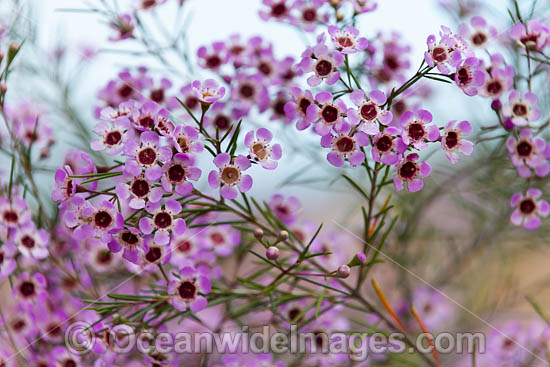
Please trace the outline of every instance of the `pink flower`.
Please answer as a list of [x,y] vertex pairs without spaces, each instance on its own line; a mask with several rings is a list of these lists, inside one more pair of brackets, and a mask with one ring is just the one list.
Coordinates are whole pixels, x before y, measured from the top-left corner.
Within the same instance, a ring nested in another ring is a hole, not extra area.
[[160,201],[164,192],[162,188],[157,186],[153,187],[153,182],[147,180],[143,173],[140,172],[139,174],[134,176],[129,174],[124,174],[125,182],[120,182],[116,185],[115,192],[118,195],[119,199],[129,200],[128,204],[131,209],[140,209],[144,208],[147,202],[156,202]]
[[140,131],[146,131],[155,129],[159,123],[168,119],[169,115],[168,111],[159,107],[159,105],[151,101],[143,103],[140,107],[136,106],[133,108],[131,118],[133,122],[133,126]]
[[140,136],[140,141],[134,140],[128,141],[124,148],[124,154],[128,156],[124,169],[125,173],[131,175],[136,176],[140,174],[144,168],[146,180],[157,181],[162,175],[162,168],[159,163],[163,164],[170,160],[172,153],[170,147],[166,146],[160,146],[160,139],[158,134],[152,131],[145,131]]
[[532,19],[527,21],[525,25],[521,23],[516,24],[510,29],[509,34],[512,39],[519,41],[528,49],[532,50],[536,50],[540,51],[547,45],[550,38],[550,29],[536,20]]
[[210,226],[204,233],[204,245],[208,248],[214,251],[217,256],[229,256],[239,244],[241,239],[240,232],[234,229],[229,225],[220,225],[216,226]]
[[193,190],[193,184],[189,180],[197,181],[200,177],[202,172],[198,167],[193,166],[191,158],[183,153],[178,153],[173,158],[170,163],[164,164],[163,169],[164,173],[161,179],[162,186],[165,192],[170,193],[173,191],[179,195],[184,196],[190,194]]
[[304,73],[314,72],[314,75],[310,76],[307,80],[308,85],[313,87],[320,85],[324,79],[328,85],[332,85],[336,83],[340,77],[340,73],[337,68],[344,63],[344,58],[343,54],[337,51],[330,52],[329,49],[324,42],[324,34],[317,38],[318,43],[315,46],[307,48],[302,55],[302,58],[297,67]]
[[127,116],[122,116],[115,118],[113,122],[101,121],[94,126],[93,131],[101,137],[92,140],[90,146],[95,151],[107,150],[107,154],[112,155],[120,153],[123,149],[125,142],[129,139],[134,138],[134,131],[131,127],[131,123]]
[[0,199],[0,230],[3,231],[11,229],[17,229],[32,223],[32,215],[28,208],[25,200],[19,197],[12,197],[11,200],[6,196],[2,196]]
[[111,230],[112,238],[108,244],[109,250],[115,253],[120,252],[123,248],[123,257],[127,260],[135,264],[139,264],[139,255],[140,251],[143,251],[143,234],[136,228],[131,227],[127,228],[118,228],[112,231]]
[[550,172],[550,162],[547,160],[550,159],[550,146],[541,138],[534,138],[532,130],[525,128],[520,131],[518,140],[512,136],[508,139],[506,143],[511,161],[516,168],[520,177],[530,178],[531,177],[533,169],[537,177],[546,177]]
[[396,138],[400,135],[400,130],[394,127],[387,127],[383,133],[378,133],[373,140],[373,146],[371,153],[374,160],[389,165],[393,165],[399,162],[400,158],[407,148],[407,146],[401,138]]
[[473,46],[478,48],[485,49],[491,39],[495,39],[497,36],[497,31],[495,27],[488,25],[486,21],[483,17],[479,16],[474,16],[470,22],[470,26],[465,24],[461,25],[459,29],[459,33],[463,38],[468,40],[471,44]]
[[196,80],[192,83],[193,87],[193,92],[196,98],[201,102],[208,105],[213,103],[217,101],[222,98],[225,94],[225,87],[219,85],[215,80],[211,79],[206,79],[203,84],[198,80]]
[[204,296],[211,292],[211,284],[207,277],[198,272],[195,268],[187,266],[181,269],[179,273],[179,277],[171,276],[171,280],[168,285],[168,294],[172,295],[170,302],[178,311],[186,311],[189,307],[192,312],[198,312],[206,308],[208,302]]
[[362,37],[358,38],[359,32],[355,27],[349,26],[345,27],[342,31],[337,26],[331,25],[328,29],[329,34],[334,45],[338,50],[344,54],[351,54],[355,53],[359,50],[363,50],[368,47],[368,42],[366,38]]
[[528,91],[524,95],[522,99],[521,92],[515,90],[511,90],[508,103],[503,104],[502,110],[504,117],[510,118],[514,125],[519,126],[526,126],[531,122],[537,121],[540,118],[541,112],[537,106],[538,102],[538,97],[533,93]]
[[466,95],[471,96],[477,95],[480,87],[484,85],[485,80],[488,76],[486,72],[483,68],[483,63],[481,60],[474,57],[468,57],[461,65],[457,66],[456,72],[454,74],[454,79],[457,85],[463,90]]
[[350,94],[350,98],[357,107],[357,109],[348,109],[347,113],[350,123],[354,125],[361,124],[360,129],[370,135],[375,135],[379,133],[379,123],[383,125],[387,125],[392,121],[393,117],[391,112],[381,108],[381,106],[385,104],[387,99],[385,94],[383,92],[376,90],[371,91],[368,98],[363,90],[356,90]]
[[504,61],[502,55],[496,54],[491,56],[492,64],[488,72],[489,76],[485,78],[484,86],[480,91],[480,95],[495,99],[500,97],[505,92],[513,87],[515,71],[512,66],[503,64]]
[[464,50],[465,52],[466,46],[465,41],[458,35],[452,33],[449,28],[442,26],[442,30],[440,33],[440,41],[436,42],[436,35],[430,35],[427,40],[428,50],[425,54],[425,61],[430,66],[436,66],[441,73],[449,74],[451,70],[450,67],[455,67],[462,61]]
[[168,199],[163,206],[160,202],[154,203],[150,202],[146,205],[145,209],[152,217],[142,217],[139,221],[139,227],[142,232],[146,234],[150,234],[154,232],[153,238],[156,244],[163,246],[169,244],[170,240],[170,234],[177,236],[183,234],[186,229],[186,224],[184,219],[175,217],[182,211],[182,205],[177,201],[172,199]]
[[315,123],[314,130],[316,133],[322,136],[326,135],[333,129],[337,132],[341,131],[347,123],[344,119],[342,115],[347,111],[347,107],[341,98],[333,102],[333,95],[327,91],[321,91],[315,95],[315,104],[310,104],[306,111],[307,118],[310,123]]
[[523,225],[526,229],[533,230],[538,228],[541,223],[541,218],[549,217],[550,211],[550,205],[546,200],[538,199],[542,196],[542,192],[537,189],[531,188],[527,190],[525,195],[521,193],[517,193],[512,196],[510,203],[512,208],[514,209],[510,217],[511,222],[516,226]]
[[248,75],[240,72],[235,77],[230,96],[231,100],[234,101],[234,106],[233,113],[235,118],[238,119],[249,114],[250,110],[254,107],[258,107],[260,112],[264,112],[269,107],[270,101],[268,90],[261,75],[260,74]]
[[0,279],[4,279],[13,273],[17,266],[15,259],[16,254],[17,256],[17,249],[11,242],[6,242],[0,249],[0,254],[3,260],[0,264]]
[[29,273],[26,272],[19,274],[13,288],[13,292],[16,297],[22,302],[27,303],[32,303],[36,301],[46,301],[48,294],[46,290],[47,282],[46,277],[42,274],[37,272],[32,275]]
[[183,153],[190,154],[188,155],[199,153],[203,151],[204,147],[203,143],[198,140],[199,136],[197,131],[194,127],[181,125],[177,125],[175,129],[170,137],[170,140],[178,152]]
[[270,144],[273,136],[269,130],[264,128],[259,128],[256,132],[256,138],[254,138],[254,131],[250,131],[246,134],[244,142],[249,149],[249,155],[253,161],[258,162],[263,168],[271,170],[276,168],[278,164],[276,161],[282,157],[282,152],[280,144]]
[[117,20],[111,23],[111,28],[112,28],[118,31],[118,35],[110,37],[109,40],[113,41],[117,41],[124,40],[129,38],[133,38],[133,33],[135,26],[133,17],[129,14],[121,14],[117,19]]
[[77,182],[78,180],[82,181],[82,179],[75,179],[68,177],[74,174],[69,166],[65,166],[65,168],[60,168],[55,172],[54,181],[54,187],[52,191],[51,197],[53,201],[61,203],[64,202],[76,194]]
[[311,125],[307,118],[307,111],[308,107],[314,103],[314,99],[311,91],[307,90],[303,91],[297,87],[290,87],[289,90],[292,96],[292,101],[287,102],[284,107],[285,114],[292,121],[296,120],[296,128],[299,130],[303,130],[307,128]]
[[396,173],[393,177],[395,189],[401,191],[403,188],[405,183],[409,192],[417,192],[423,188],[423,183],[422,179],[427,177],[431,172],[431,166],[425,162],[418,164],[416,162],[419,158],[418,154],[414,153],[409,155],[396,166]]
[[432,122],[432,116],[429,111],[420,109],[415,112],[411,111],[408,111],[403,114],[400,119],[400,123],[402,128],[401,136],[404,143],[408,145],[412,145],[416,150],[421,150],[427,147],[427,142],[432,142],[440,138],[438,126],[434,125],[427,126]]
[[218,42],[213,42],[210,48],[205,47],[207,46],[202,46],[198,49],[197,54],[199,61],[199,65],[204,68],[209,69],[213,71],[218,71],[221,66],[227,62],[227,56],[225,52],[225,46],[224,42]]
[[321,146],[325,148],[331,148],[331,152],[327,153],[327,160],[333,165],[337,167],[343,166],[346,159],[354,167],[363,163],[365,159],[365,155],[361,150],[361,148],[370,144],[369,137],[365,132],[360,131],[350,134],[350,128],[348,124],[337,136],[330,133],[322,137],[321,142]]
[[368,12],[371,12],[377,9],[378,5],[376,1],[374,0],[344,0],[347,2],[352,4],[354,9],[355,13],[360,14]]
[[40,260],[46,258],[48,255],[48,247],[50,240],[48,232],[42,229],[37,229],[34,223],[31,224],[19,229],[15,237],[15,241],[20,253],[27,257]]
[[450,121],[444,128],[441,138],[441,144],[447,158],[452,164],[456,163],[459,159],[457,152],[458,151],[467,156],[471,155],[474,145],[473,143],[463,138],[464,136],[468,136],[472,131],[471,124],[467,121],[462,121],[456,125],[456,121]]
[[301,210],[301,203],[299,199],[294,196],[290,196],[286,197],[280,194],[274,194],[271,198],[268,204],[270,208],[278,219],[287,226],[289,226],[295,223]]
[[253,181],[251,176],[242,174],[242,172],[250,168],[251,164],[249,159],[242,155],[233,158],[227,153],[219,153],[214,159],[214,163],[218,169],[210,171],[208,178],[209,185],[213,188],[217,188],[221,186],[220,192],[221,196],[227,199],[234,199],[238,195],[235,186],[242,192],[246,192],[251,188]]
[[262,0],[262,2],[267,8],[259,11],[260,18],[266,21],[272,18],[279,21],[286,20],[290,20],[290,14],[291,6],[287,2],[287,0]]

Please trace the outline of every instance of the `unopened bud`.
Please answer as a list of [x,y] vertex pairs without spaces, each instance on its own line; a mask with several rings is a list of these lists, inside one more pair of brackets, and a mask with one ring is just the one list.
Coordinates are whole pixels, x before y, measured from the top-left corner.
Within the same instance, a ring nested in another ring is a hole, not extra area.
[[502,106],[502,104],[500,100],[498,99],[494,99],[496,100],[493,100],[491,104],[491,108],[494,110],[499,110]]
[[279,250],[278,248],[274,246],[270,246],[266,251],[266,257],[271,260],[275,260],[278,258],[279,254]]
[[258,239],[261,239],[264,235],[264,231],[260,228],[256,228],[254,231],[254,237]]
[[279,239],[282,241],[286,241],[289,237],[289,236],[288,232],[283,230],[279,232]]
[[350,267],[346,265],[341,265],[338,269],[338,276],[342,278],[346,278],[350,276],[351,271]]

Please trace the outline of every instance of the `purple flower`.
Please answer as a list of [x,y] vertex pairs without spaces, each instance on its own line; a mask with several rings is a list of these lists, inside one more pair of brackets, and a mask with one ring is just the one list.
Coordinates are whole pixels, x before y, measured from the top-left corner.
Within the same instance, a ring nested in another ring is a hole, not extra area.
[[527,190],[525,195],[519,192],[513,195],[510,202],[512,208],[514,208],[509,220],[516,226],[523,225],[526,229],[533,230],[538,228],[541,224],[541,218],[549,217],[550,211],[550,205],[546,200],[540,199],[542,192],[537,189],[531,188]]
[[177,125],[170,139],[173,145],[177,150],[178,152],[183,153],[190,154],[199,153],[204,150],[204,145],[198,140],[199,136],[197,130],[190,126]]
[[[197,54],[199,61],[199,65],[203,68],[209,69],[213,71],[218,71],[221,66],[226,63],[228,59],[225,50],[226,46],[225,46],[224,42],[217,41],[212,43],[211,47],[202,46],[198,48]],[[189,108],[193,108],[192,107],[186,104]]]
[[478,48],[485,49],[491,39],[496,39],[497,35],[497,31],[495,27],[488,25],[486,21],[483,17],[479,16],[474,16],[470,22],[470,26],[465,24],[461,25],[459,29],[459,33],[463,38],[468,40],[473,46]]
[[467,156],[471,155],[474,145],[473,143],[467,140],[463,139],[464,136],[468,136],[472,131],[472,127],[468,121],[462,121],[456,125],[456,121],[450,121],[444,128],[441,138],[441,144],[447,158],[453,164],[459,160],[459,157],[456,151],[460,152]]
[[516,168],[520,176],[527,178],[531,177],[533,169],[538,177],[546,177],[550,172],[550,162],[547,161],[550,159],[550,146],[541,138],[534,138],[532,130],[525,128],[520,131],[518,140],[512,136],[508,139],[506,144],[508,149],[510,158],[513,164]]
[[134,106],[131,113],[131,119],[135,128],[140,131],[144,131],[153,130],[157,125],[159,120],[161,121],[167,119],[169,115],[168,111],[159,107],[157,103],[150,101],[146,101],[148,102],[143,103],[140,107]]
[[251,188],[253,181],[251,175],[244,175],[241,173],[251,167],[250,159],[242,155],[233,158],[227,153],[219,153],[214,159],[214,163],[218,169],[210,171],[208,178],[209,185],[213,188],[217,188],[221,186],[220,192],[221,196],[227,199],[233,199],[237,197],[237,191],[235,188],[236,185],[241,192],[246,192]]
[[140,267],[145,271],[151,271],[156,269],[158,265],[164,265],[168,263],[170,259],[171,255],[171,246],[163,246],[155,245],[149,236],[144,242],[144,250],[141,254],[141,258]]
[[0,255],[3,260],[0,264],[0,279],[4,279],[13,273],[16,268],[17,264],[15,260],[15,256],[17,255],[17,250],[15,246],[10,242],[6,242],[0,248]]
[[115,193],[118,195],[119,199],[127,199],[131,198],[128,204],[131,209],[140,209],[144,208],[147,202],[156,202],[160,201],[164,193],[163,188],[158,186],[154,187],[152,182],[146,179],[142,172],[138,176],[132,176],[125,173],[124,178],[129,181],[123,182],[119,182],[116,186]]
[[270,208],[278,219],[287,226],[289,226],[295,223],[301,210],[301,202],[297,197],[293,196],[286,197],[280,194],[274,194],[271,198],[268,204]]
[[418,287],[413,291],[412,302],[419,315],[429,330],[434,331],[440,330],[451,322],[453,317],[453,313],[452,304],[437,290],[426,287]]
[[287,0],[262,0],[262,2],[267,8],[259,11],[260,18],[266,21],[272,18],[278,20],[278,21],[289,20],[291,19],[290,14],[291,6],[287,4]]
[[40,260],[46,258],[48,255],[48,247],[50,240],[48,232],[42,229],[37,229],[33,222],[19,229],[15,238],[15,243],[20,251],[25,257],[29,257]]
[[123,14],[118,17],[116,21],[111,23],[111,28],[112,28],[118,31],[118,35],[109,37],[109,40],[114,41],[118,41],[127,39],[133,37],[133,33],[135,26],[133,17],[129,14]]
[[378,5],[376,1],[374,0],[347,0],[347,2],[352,4],[354,9],[355,13],[360,14],[366,13],[367,12],[371,12],[377,9]]
[[241,239],[240,232],[234,229],[229,225],[220,225],[216,226],[210,226],[204,233],[204,245],[208,248],[214,251],[216,255],[221,256],[229,256],[233,251],[235,247],[239,245]]
[[358,131],[353,134],[350,134],[350,128],[347,124],[337,136],[330,133],[322,137],[321,142],[321,146],[325,148],[331,148],[331,152],[327,153],[327,160],[333,165],[337,167],[343,166],[346,158],[353,167],[357,166],[363,163],[365,159],[365,155],[360,148],[369,145],[369,136],[365,133],[361,131]]
[[107,150],[107,154],[114,155],[121,152],[126,141],[134,137],[134,131],[131,127],[131,122],[127,116],[119,116],[111,123],[107,121],[101,121],[94,126],[93,131],[101,137],[92,140],[90,146],[95,151]]
[[183,267],[179,273],[179,277],[172,276],[171,280],[168,285],[168,294],[172,295],[170,302],[178,311],[186,311],[189,307],[192,312],[198,312],[206,308],[208,302],[204,296],[211,292],[211,285],[209,279],[200,273],[192,267]]
[[163,206],[160,202],[155,203],[149,202],[145,208],[148,213],[152,215],[152,217],[142,217],[139,221],[139,227],[142,232],[146,234],[150,234],[154,231],[154,242],[160,246],[169,244],[171,232],[175,236],[183,234],[186,229],[186,225],[185,220],[181,218],[177,218],[177,215],[183,210],[181,205],[177,200],[168,199]]
[[359,32],[356,28],[351,26],[346,26],[342,31],[336,26],[332,25],[328,27],[328,32],[334,45],[338,50],[344,54],[351,54],[355,53],[359,50],[363,50],[368,47],[368,42],[366,38],[362,37],[358,38]]
[[26,201],[19,197],[12,197],[11,200],[6,196],[2,196],[0,199],[0,227],[2,231],[13,229],[15,230],[32,223],[32,217],[31,213],[28,209]]
[[53,201],[61,203],[64,202],[73,196],[76,192],[77,184],[74,179],[70,178],[69,176],[74,174],[69,166],[64,167],[66,168],[60,168],[55,172],[54,181],[54,187],[52,191],[51,197]]
[[396,167],[396,173],[393,177],[394,185],[397,191],[401,191],[403,188],[405,183],[409,192],[417,192],[423,188],[423,183],[422,179],[427,177],[431,172],[432,168],[427,162],[417,163],[416,162],[419,158],[418,154],[414,153],[404,158]]
[[143,240],[143,234],[136,228],[131,227],[127,228],[118,228],[112,231],[111,230],[112,238],[108,245],[110,251],[117,253],[123,250],[123,257],[127,260],[135,264],[139,264],[139,254],[141,250],[142,252],[144,247]]
[[219,85],[215,80],[211,79],[206,79],[203,84],[199,80],[195,80],[192,84],[193,88],[193,92],[195,96],[200,102],[204,104],[209,105],[217,101],[222,98],[225,94],[225,87]]
[[357,109],[350,109],[347,111],[350,123],[354,125],[361,124],[361,129],[369,135],[375,135],[379,133],[379,127],[377,121],[383,125],[387,125],[392,121],[393,117],[391,112],[381,108],[386,102],[386,96],[383,92],[376,90],[371,91],[368,98],[363,90],[356,90],[350,94],[350,98],[357,107]]
[[403,114],[400,119],[400,123],[402,128],[401,136],[404,143],[408,145],[412,145],[416,150],[421,150],[427,147],[427,141],[431,142],[437,140],[440,136],[438,127],[434,125],[427,126],[432,122],[432,115],[429,111],[420,109],[415,112],[412,111],[408,111]]
[[173,191],[182,196],[190,194],[193,190],[193,184],[189,180],[197,181],[200,177],[202,172],[198,167],[193,166],[191,158],[183,153],[178,153],[173,158],[170,163],[168,163],[163,166],[163,175],[161,179],[162,186],[165,192],[170,193]]
[[159,135],[152,131],[144,131],[140,137],[140,141],[134,140],[128,141],[124,148],[124,152],[128,157],[124,167],[125,173],[130,175],[137,176],[145,169],[145,176],[148,180],[157,181],[162,175],[162,168],[159,163],[163,164],[170,160],[172,153],[170,147],[166,146],[159,147],[160,143]]
[[256,138],[254,138],[254,131],[250,131],[246,134],[244,142],[249,149],[249,155],[253,161],[258,162],[264,169],[272,170],[276,168],[278,164],[276,161],[282,157],[282,152],[280,144],[270,144],[272,138],[272,134],[268,129],[260,128],[255,133]]
[[327,135],[333,128],[336,132],[340,132],[346,124],[343,114],[347,111],[347,107],[341,99],[336,100],[333,104],[333,95],[327,91],[323,91],[315,94],[315,104],[310,104],[306,111],[307,118],[310,123],[315,123],[314,130],[316,133],[322,136]]
[[425,54],[425,61],[431,67],[436,66],[440,72],[446,74],[450,73],[452,67],[456,67],[462,60],[466,45],[465,41],[458,35],[452,33],[449,28],[442,26],[442,30],[440,33],[440,41],[436,42],[436,35],[430,35],[427,40],[428,50]]
[[303,91],[299,88],[294,86],[289,88],[289,91],[292,96],[292,101],[287,102],[284,107],[285,114],[289,119],[293,121],[297,119],[296,126],[297,130],[303,130],[309,127],[311,123],[307,120],[307,111],[308,107],[314,103],[314,99],[312,93],[308,90]]
[[106,200],[104,200],[95,207],[87,202],[81,205],[80,206],[80,222],[74,232],[77,237],[84,239],[92,237],[99,240],[103,243],[107,243],[111,240],[110,231],[116,228],[121,228],[124,224],[124,219],[113,203]]
[[528,49],[541,51],[547,44],[550,37],[550,29],[536,20],[532,19],[527,21],[525,25],[521,23],[516,24],[510,29],[509,34],[512,39],[519,41]]
[[457,85],[463,90],[466,95],[471,96],[477,95],[480,87],[484,85],[485,80],[488,76],[483,67],[483,63],[481,60],[474,57],[468,57],[462,64],[458,66],[454,75],[454,79]]
[[270,100],[268,90],[261,74],[248,75],[240,71],[235,77],[231,92],[230,97],[234,104],[233,113],[235,118],[238,119],[249,114],[250,110],[254,107],[258,107],[260,112],[267,110],[270,104]]
[[400,135],[400,130],[394,127],[387,127],[383,133],[378,133],[373,140],[373,148],[371,151],[372,156],[375,161],[385,163],[383,164],[392,165],[398,163],[400,158],[407,148],[407,146],[401,138],[396,138]]
[[31,303],[35,301],[46,301],[47,297],[47,293],[46,288],[47,284],[46,277],[42,274],[37,272],[32,275],[29,273],[25,272],[18,275],[16,282],[13,288],[13,292],[16,297],[21,301],[25,303]]
[[504,58],[499,54],[495,54],[491,56],[492,64],[488,70],[488,76],[486,76],[483,88],[479,92],[480,95],[494,99],[498,98],[513,87],[515,71],[511,65],[504,65]]
[[335,51],[331,53],[325,43],[324,34],[317,38],[317,45],[310,47],[302,54],[302,58],[297,67],[304,73],[314,72],[314,75],[310,76],[307,80],[308,85],[313,87],[320,85],[324,79],[328,85],[332,85],[336,83],[340,77],[340,73],[337,68],[344,63],[344,57],[342,53]]
[[526,126],[531,122],[537,121],[540,117],[541,113],[540,109],[536,107],[538,103],[538,97],[533,92],[526,92],[522,99],[521,92],[512,89],[509,96],[509,102],[504,104],[502,108],[503,114],[506,118],[510,118],[514,125],[519,126]]

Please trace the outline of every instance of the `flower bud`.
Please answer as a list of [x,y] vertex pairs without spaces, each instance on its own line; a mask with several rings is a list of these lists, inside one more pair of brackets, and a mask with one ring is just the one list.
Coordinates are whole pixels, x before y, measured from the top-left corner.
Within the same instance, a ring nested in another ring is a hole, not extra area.
[[279,239],[282,241],[286,241],[289,237],[289,236],[288,232],[283,230],[279,232]]
[[510,130],[512,130],[515,126],[511,119],[509,118],[508,118],[504,121],[504,125],[505,129]]
[[496,100],[493,100],[491,104],[491,108],[494,110],[499,110],[502,106],[502,104],[500,100],[498,99],[494,99]]
[[266,251],[266,257],[270,260],[275,260],[278,258],[279,254],[279,250],[278,248],[274,246],[270,246]]
[[254,237],[259,240],[260,239],[264,236],[264,231],[260,228],[256,228],[254,231]]
[[338,276],[342,278],[346,278],[350,276],[351,271],[350,267],[346,265],[341,265],[338,269]]

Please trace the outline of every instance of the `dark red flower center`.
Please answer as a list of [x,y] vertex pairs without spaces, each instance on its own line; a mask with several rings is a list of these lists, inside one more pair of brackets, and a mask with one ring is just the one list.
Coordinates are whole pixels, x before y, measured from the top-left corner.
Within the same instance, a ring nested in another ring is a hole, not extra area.
[[460,67],[457,72],[456,74],[458,82],[461,86],[465,86],[469,84],[472,81],[471,76],[467,68],[465,67]]
[[317,15],[316,14],[316,10],[313,8],[309,8],[302,11],[302,19],[307,22],[312,22],[316,19]]
[[139,152],[138,155],[138,160],[140,164],[148,166],[154,164],[156,160],[157,156],[157,155],[156,151],[152,148],[148,147]]
[[150,247],[149,250],[145,256],[145,259],[151,263],[154,263],[158,261],[162,256],[162,252],[161,248],[157,247]]
[[290,310],[289,309],[288,316],[289,320],[292,322],[298,323],[302,318],[302,317],[297,318],[301,313],[302,312],[299,308],[295,307]]
[[171,182],[174,183],[179,183],[185,180],[186,176],[185,168],[180,164],[173,164],[168,170],[168,176]]
[[12,323],[12,327],[14,331],[19,331],[23,329],[26,325],[26,322],[22,319],[18,319],[14,322]]
[[218,233],[212,233],[211,235],[210,233],[210,238],[214,245],[220,245],[224,243],[225,242],[224,237],[222,234]]
[[195,296],[197,290],[195,285],[193,282],[189,281],[183,281],[178,288],[178,293],[180,297],[186,300],[193,299]]
[[324,121],[328,123],[334,123],[338,118],[338,109],[332,105],[328,105],[322,108],[321,114]]
[[111,263],[113,257],[111,251],[105,250],[106,251],[102,251],[97,254],[97,262],[103,265],[105,265]]
[[77,365],[75,361],[71,359],[69,359],[65,361],[63,367],[77,367]]
[[518,155],[524,158],[530,156],[533,150],[533,148],[531,144],[529,142],[525,141],[521,141],[516,147],[516,148]]
[[227,116],[223,115],[217,115],[214,120],[214,122],[215,126],[219,128],[221,130],[227,130],[230,124],[230,120]]
[[148,129],[152,129],[154,125],[154,120],[150,115],[147,115],[140,117],[138,121],[138,125],[143,128]]
[[287,11],[287,8],[284,2],[278,2],[280,3],[273,4],[271,10],[271,12],[272,16],[277,17],[281,17],[285,15]]
[[178,243],[176,248],[178,252],[185,253],[189,252],[191,250],[192,246],[191,242],[187,240],[184,240]]
[[20,285],[19,289],[21,294],[25,297],[29,297],[34,295],[35,293],[35,284],[29,281],[25,281]]
[[399,168],[399,173],[402,178],[406,179],[410,179],[414,178],[416,174],[418,169],[416,164],[413,162],[409,161],[405,163]]
[[132,95],[133,89],[130,85],[126,84],[124,84],[117,91],[119,96],[125,99],[130,97]]
[[150,187],[148,182],[146,180],[140,179],[136,179],[132,184],[130,189],[133,194],[137,197],[140,198],[144,197],[148,195],[150,191]]
[[391,137],[387,135],[385,135],[377,139],[377,140],[375,144],[377,149],[381,152],[385,152],[389,151],[392,147],[393,145],[393,141]]
[[2,252],[0,252],[0,265],[2,265],[4,261],[4,253]]
[[285,114],[284,107],[287,101],[285,100],[277,99],[273,105],[273,109],[278,116],[285,116]]
[[197,106],[199,102],[198,99],[192,96],[188,96],[185,101],[185,105],[190,109],[192,109]]
[[522,200],[519,207],[521,212],[526,215],[533,213],[536,207],[536,205],[534,201],[530,198],[527,198]]
[[447,50],[443,47],[435,47],[432,53],[432,56],[435,61],[441,63],[447,60]]
[[445,138],[445,146],[449,149],[453,149],[458,145],[459,141],[459,137],[457,133],[458,132],[452,131],[448,131]]
[[485,43],[487,39],[487,36],[482,32],[478,32],[472,37],[472,41],[474,45],[479,46]]
[[336,39],[338,43],[342,48],[351,47],[353,46],[353,40],[349,37],[340,37]]
[[126,231],[122,233],[120,237],[122,241],[130,247],[134,247],[139,241],[139,239],[136,234],[135,234],[130,231]]
[[339,152],[346,153],[348,153],[352,151],[354,147],[354,142],[352,138],[348,136],[344,136],[340,138],[339,138],[337,142],[336,141],[336,146]]
[[311,102],[309,99],[302,97],[298,102],[298,106],[301,112],[305,115],[306,115],[307,109],[311,104]]
[[416,122],[409,124],[408,130],[408,134],[411,139],[415,141],[419,141],[423,139],[426,133],[423,124]]
[[104,143],[108,146],[112,146],[116,145],[120,142],[122,138],[122,134],[118,131],[111,131],[105,136]]
[[18,221],[18,213],[12,210],[8,210],[3,213],[3,217],[6,222],[10,222],[14,223]]
[[25,247],[29,249],[33,248],[35,245],[35,239],[28,235],[24,235],[21,240],[21,244]]
[[377,111],[376,105],[372,103],[368,103],[368,104],[363,105],[360,110],[361,115],[365,120],[370,121],[374,120],[377,116],[378,112]]
[[324,77],[328,75],[332,72],[333,68],[333,66],[331,62],[323,59],[323,60],[318,61],[316,65],[315,64],[315,69],[318,75],[322,77]]
[[222,60],[216,55],[212,55],[208,57],[207,56],[206,63],[207,67],[213,69],[214,69],[220,66],[222,62]]
[[272,72],[272,66],[265,62],[263,62],[259,64],[258,69],[262,74],[266,75],[270,75]]
[[239,90],[242,97],[249,99],[250,98],[254,95],[255,90],[254,87],[249,84],[243,84],[240,88]]
[[500,93],[501,92],[503,88],[501,82],[497,80],[494,80],[487,84],[487,92],[492,95],[496,95]]
[[513,109],[513,113],[517,116],[525,116],[527,113],[527,109],[526,105],[521,103],[516,103],[518,104],[514,104]]
[[383,63],[386,66],[391,70],[394,71],[398,69],[400,65],[398,60],[396,56],[392,54],[389,54],[384,56]]
[[95,225],[99,227],[104,229],[109,227],[113,221],[113,219],[110,213],[102,210],[97,212],[94,217],[94,221]]
[[164,99],[164,89],[160,88],[154,90],[153,91],[152,89],[150,97],[151,99],[152,100],[157,103],[161,103]]
[[158,213],[157,213],[154,218],[154,222],[157,227],[163,229],[161,228],[166,228],[170,226],[172,223],[172,216],[168,213],[163,211]]

